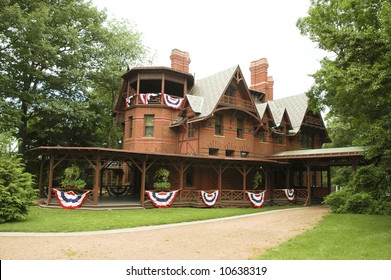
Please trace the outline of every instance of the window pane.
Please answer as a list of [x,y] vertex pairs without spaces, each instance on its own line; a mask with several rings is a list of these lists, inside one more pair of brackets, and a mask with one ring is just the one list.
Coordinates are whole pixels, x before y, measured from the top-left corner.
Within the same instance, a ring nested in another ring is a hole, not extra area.
[[237,138],[243,138],[243,121],[242,119],[238,119],[237,122]]
[[146,115],[144,116],[145,126],[145,136],[153,136],[154,134],[154,115]]

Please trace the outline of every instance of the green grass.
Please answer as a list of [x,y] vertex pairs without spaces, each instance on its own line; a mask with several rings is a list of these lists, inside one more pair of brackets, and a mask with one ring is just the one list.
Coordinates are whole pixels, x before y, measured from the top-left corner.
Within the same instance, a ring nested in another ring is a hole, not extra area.
[[[99,211],[77,210],[51,209],[45,208],[31,207],[27,220],[0,224],[0,232],[69,232],[90,231],[129,228],[141,226],[155,225],[175,223],[209,219],[248,214],[279,209],[284,207],[267,207],[259,209],[249,208],[209,208],[205,209],[187,208],[146,209],[134,210],[105,210]],[[288,206],[284,208],[290,208],[296,206]]]
[[258,259],[267,260],[391,260],[391,216],[351,215],[353,214],[328,214],[323,219],[315,228],[289,241],[269,250],[265,253],[259,256]]

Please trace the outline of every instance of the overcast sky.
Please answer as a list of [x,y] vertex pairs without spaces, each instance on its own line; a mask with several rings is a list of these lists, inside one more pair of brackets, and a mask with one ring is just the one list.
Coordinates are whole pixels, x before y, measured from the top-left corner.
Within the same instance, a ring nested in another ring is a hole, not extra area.
[[247,84],[251,85],[249,69],[250,62],[262,58],[267,58],[269,64],[268,75],[273,76],[274,82],[274,99],[302,93],[309,89],[314,80],[307,75],[314,73],[320,67],[319,62],[324,55],[308,38],[301,36],[295,24],[299,17],[306,16],[309,6],[310,0],[201,0],[194,1],[176,0],[93,0],[94,4],[100,8],[106,8],[109,17],[126,18],[133,22],[136,26],[137,31],[143,34],[144,43],[155,53],[155,58],[154,66],[170,66],[170,58],[171,50],[175,48],[189,52],[191,61],[190,71],[199,79],[220,71],[235,65],[239,65],[245,77]]

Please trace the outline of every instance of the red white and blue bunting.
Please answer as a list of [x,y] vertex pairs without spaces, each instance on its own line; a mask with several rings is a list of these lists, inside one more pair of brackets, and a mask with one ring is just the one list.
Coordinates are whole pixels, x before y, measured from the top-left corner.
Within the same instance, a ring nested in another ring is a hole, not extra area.
[[90,192],[89,190],[81,195],[76,194],[72,191],[64,192],[65,191],[60,191],[56,189],[53,189],[54,192],[57,200],[61,207],[65,209],[74,209],[79,207],[83,204],[87,197]]
[[253,206],[253,207],[257,208],[261,208],[263,205],[265,201],[266,194],[266,190],[260,193],[255,193],[246,191],[246,192],[248,195],[248,197]]
[[211,193],[208,193],[204,191],[201,191],[201,195],[202,199],[206,206],[211,207],[213,207],[217,200],[219,193],[219,191],[217,190]]
[[127,97],[126,100],[126,109],[128,107],[133,103],[134,95]]
[[151,98],[152,97],[157,97],[161,95],[161,93],[139,93],[139,98],[144,105],[149,103],[149,101]]
[[163,99],[165,104],[171,108],[175,109],[176,110],[180,109],[184,101],[184,98],[175,97],[169,96],[171,95],[165,94],[163,92]]
[[295,190],[293,189],[284,189],[284,192],[286,196],[289,201],[293,201],[295,198]]
[[174,201],[179,191],[180,190],[175,190],[177,191],[165,192],[158,192],[146,191],[146,193],[152,202],[155,207],[162,208],[166,208],[170,206]]

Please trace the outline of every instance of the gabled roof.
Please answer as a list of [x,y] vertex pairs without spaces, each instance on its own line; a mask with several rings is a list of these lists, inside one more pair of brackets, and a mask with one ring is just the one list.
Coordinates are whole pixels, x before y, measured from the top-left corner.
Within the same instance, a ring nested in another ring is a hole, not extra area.
[[[303,121],[308,108],[308,98],[305,94],[301,94],[270,101],[268,102],[272,110],[275,121],[277,125],[282,120],[283,112],[286,108],[287,113],[292,125],[292,131],[290,132],[296,133],[299,131]],[[276,115],[274,113],[272,108],[274,108]],[[282,118],[278,120],[276,118]]]
[[265,114],[268,112],[270,115],[271,119],[268,121],[272,121],[272,125],[276,125],[276,123],[273,117],[273,115],[270,108],[269,104],[266,102],[267,103],[262,103],[256,104],[256,108],[261,119],[263,119]]
[[187,95],[187,99],[192,109],[195,113],[202,113],[203,104],[204,98],[199,96],[189,95]]
[[236,70],[239,66],[237,65],[197,81],[192,89],[187,96],[189,103],[192,108],[194,112],[198,113],[195,118],[202,118],[211,115],[218,102],[224,91],[227,87],[233,76]]
[[274,120],[277,126],[279,126],[286,111],[285,107],[279,108],[278,108],[273,101],[268,101],[269,106]]
[[263,118],[264,115],[267,109],[268,105],[268,103],[258,103],[260,104],[256,104],[256,107],[261,118]]

